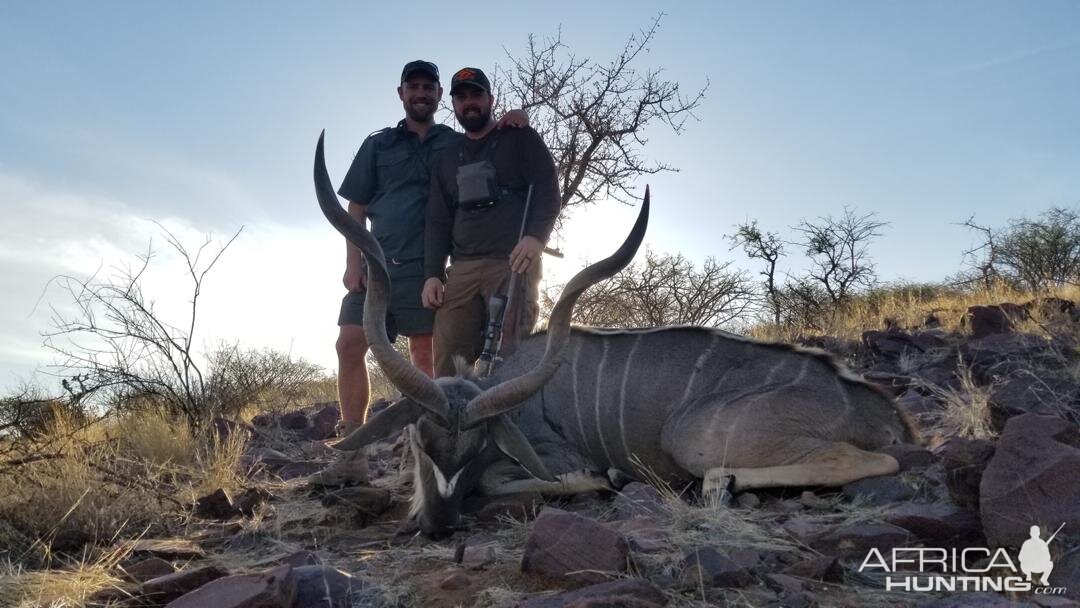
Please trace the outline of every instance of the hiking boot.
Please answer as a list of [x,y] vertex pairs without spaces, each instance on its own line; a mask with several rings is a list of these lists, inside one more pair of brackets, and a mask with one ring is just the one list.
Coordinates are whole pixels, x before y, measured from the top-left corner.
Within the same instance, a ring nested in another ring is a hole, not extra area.
[[365,484],[369,478],[367,453],[365,449],[342,453],[337,459],[329,464],[326,468],[311,475],[307,478],[308,485],[325,487],[330,486],[338,487]]
[[335,426],[335,433],[338,438],[342,438],[346,437],[354,431],[361,427],[362,423],[343,420],[339,420]]

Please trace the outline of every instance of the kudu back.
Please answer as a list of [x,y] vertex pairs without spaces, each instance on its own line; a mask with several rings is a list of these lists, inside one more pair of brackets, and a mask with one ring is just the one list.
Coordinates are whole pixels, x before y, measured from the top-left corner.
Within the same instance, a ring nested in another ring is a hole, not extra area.
[[572,310],[579,295],[592,284],[614,275],[631,261],[644,236],[650,205],[648,188],[637,220],[624,244],[610,257],[587,267],[570,280],[552,311],[546,331],[527,338],[490,378],[480,380],[464,376],[431,380],[396,352],[385,336],[385,315],[390,283],[383,254],[373,236],[342,209],[326,172],[321,135],[315,158],[315,188],[321,208],[334,227],[365,253],[369,275],[364,326],[374,357],[404,396],[334,447],[352,451],[408,427],[415,462],[413,511],[423,532],[437,537],[455,529],[465,495],[475,492],[491,495],[528,491],[555,494],[608,488],[613,477],[658,478],[674,485],[702,478],[707,491],[733,478],[736,489],[777,486],[834,485],[898,470],[896,459],[873,451],[893,443],[915,441],[915,430],[887,395],[854,375],[822,351],[756,341],[718,330],[690,327],[607,330],[569,327]]

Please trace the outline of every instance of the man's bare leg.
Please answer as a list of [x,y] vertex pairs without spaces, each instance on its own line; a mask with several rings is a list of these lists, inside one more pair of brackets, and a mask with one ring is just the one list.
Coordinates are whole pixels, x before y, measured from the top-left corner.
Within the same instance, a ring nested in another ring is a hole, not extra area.
[[366,356],[368,345],[362,326],[354,325],[344,325],[339,328],[339,336],[336,343],[336,348],[338,359],[338,391],[343,427],[357,427],[365,421],[370,392]]
[[[347,435],[365,422],[370,394],[368,372],[365,359],[368,348],[367,340],[362,327],[357,325],[341,325],[336,346],[338,361],[338,393],[342,417],[338,430],[339,436]],[[324,469],[309,476],[307,483],[318,486],[342,486],[362,483],[368,480],[367,456],[365,450],[357,450],[339,458]]]
[[434,377],[433,364],[434,360],[433,351],[433,334],[427,334],[415,335],[409,337],[409,343],[410,357],[413,364],[430,377]]

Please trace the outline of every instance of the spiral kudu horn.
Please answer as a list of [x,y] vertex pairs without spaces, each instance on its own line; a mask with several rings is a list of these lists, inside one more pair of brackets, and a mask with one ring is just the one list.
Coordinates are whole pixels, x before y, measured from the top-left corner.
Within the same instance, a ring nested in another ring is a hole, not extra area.
[[555,374],[562,362],[562,354],[569,337],[572,310],[579,296],[588,288],[598,282],[613,276],[627,266],[636,253],[643,239],[647,227],[650,204],[649,190],[647,186],[637,220],[627,238],[615,253],[609,257],[586,267],[569,281],[553,309],[548,323],[547,344],[542,360],[530,371],[485,390],[470,401],[467,406],[464,425],[468,426],[512,410],[539,390]]
[[364,312],[364,330],[371,350],[384,373],[402,393],[441,418],[446,419],[448,404],[446,396],[433,380],[403,357],[394,349],[387,336],[385,324],[390,287],[390,279],[381,247],[371,233],[342,207],[335,193],[325,165],[323,132],[319,138],[316,150],[314,169],[314,183],[319,204],[324,214],[333,226],[349,241],[359,248],[366,258],[368,278]]

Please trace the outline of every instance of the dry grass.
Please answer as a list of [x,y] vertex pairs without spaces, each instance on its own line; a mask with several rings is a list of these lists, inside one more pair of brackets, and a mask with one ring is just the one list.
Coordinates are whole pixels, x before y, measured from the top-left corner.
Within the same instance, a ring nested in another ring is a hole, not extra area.
[[944,409],[937,418],[931,430],[944,436],[952,436],[976,439],[988,439],[997,436],[991,421],[990,397],[996,385],[980,386],[975,380],[972,369],[959,360],[956,373],[960,386],[956,388],[939,386],[934,384],[924,384],[925,388],[945,405]]
[[[962,318],[968,307],[1009,302],[1021,304],[1039,297],[1058,297],[1075,301],[1080,300],[1080,286],[1067,286],[1045,295],[1016,290],[1002,284],[986,290],[962,291],[936,286],[901,285],[882,288],[866,295],[855,298],[847,305],[830,316],[821,320],[821,327],[812,331],[801,328],[787,328],[764,324],[753,327],[750,334],[760,339],[788,341],[811,334],[831,336],[851,340],[859,340],[864,331],[883,328],[886,318],[903,327],[921,327],[932,313],[947,332],[962,331]],[[1030,329],[1038,331],[1040,323],[1034,323]]]
[[93,595],[105,589],[122,589],[123,581],[116,576],[117,566],[128,554],[128,548],[119,546],[114,549],[103,553],[95,559],[86,559],[59,567],[44,570],[28,571],[10,563],[0,566],[0,605],[16,608],[35,608],[40,607],[61,608],[81,606]]
[[235,435],[224,443],[194,439],[185,424],[161,415],[140,413],[73,431],[70,421],[56,420],[49,436],[39,437],[32,449],[45,451],[50,457],[5,471],[3,478],[4,492],[0,494],[0,545],[8,549],[7,559],[24,565],[39,566],[47,562],[47,549],[56,535],[78,532],[98,540],[141,533],[147,529],[161,529],[186,517],[196,498],[220,487],[233,492],[243,486],[236,467],[243,449],[242,437]]

